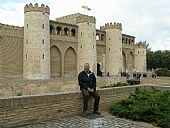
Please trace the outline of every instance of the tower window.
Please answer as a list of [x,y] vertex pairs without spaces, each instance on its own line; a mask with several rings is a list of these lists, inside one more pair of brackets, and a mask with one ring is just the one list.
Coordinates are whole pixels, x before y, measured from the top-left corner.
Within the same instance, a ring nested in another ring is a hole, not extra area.
[[81,31],[81,37],[83,35]]
[[64,35],[68,35],[69,33],[68,32],[68,28],[64,28]]
[[54,26],[50,25],[50,34],[54,34],[53,33]]
[[93,48],[94,50],[94,46],[93,44]]
[[28,29],[28,25],[27,23],[27,27]]
[[129,44],[131,44],[131,40],[129,38]]
[[57,35],[61,35],[61,27],[59,26],[55,29],[57,29]]
[[79,47],[82,48],[82,45]]
[[45,41],[44,40],[43,38],[42,41],[43,45]]
[[72,29],[71,32],[71,36],[75,36],[75,29]]
[[28,44],[28,39],[26,39],[26,44]]
[[100,35],[98,34],[96,34],[96,40],[100,40]]
[[44,24],[42,24],[42,28],[44,29]]
[[105,40],[104,39],[104,35],[102,33],[101,37],[101,41]]
[[109,50],[110,52],[110,48],[109,46]]
[[27,58],[27,53],[26,55],[26,60]]
[[44,58],[44,53],[43,55],[43,60]]

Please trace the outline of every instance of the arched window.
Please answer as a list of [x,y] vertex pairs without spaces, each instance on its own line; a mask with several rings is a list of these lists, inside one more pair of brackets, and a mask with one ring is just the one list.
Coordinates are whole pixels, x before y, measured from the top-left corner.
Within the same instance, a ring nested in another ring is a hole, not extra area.
[[131,44],[131,39],[129,39],[129,44]]
[[50,34],[53,34],[53,28],[54,28],[51,24],[50,26]]
[[71,36],[75,36],[75,29],[72,29],[71,32]]
[[57,35],[61,35],[61,27],[59,26],[55,29],[57,29]]
[[131,40],[132,44],[134,44],[134,39]]
[[104,34],[102,34],[101,37],[101,41],[104,41]]
[[125,40],[126,44],[128,43],[128,39],[126,37],[126,42]]
[[98,34],[96,34],[96,40],[100,40],[100,35]]
[[122,43],[124,43],[124,38],[122,38]]
[[64,35],[68,35],[68,28],[64,28]]

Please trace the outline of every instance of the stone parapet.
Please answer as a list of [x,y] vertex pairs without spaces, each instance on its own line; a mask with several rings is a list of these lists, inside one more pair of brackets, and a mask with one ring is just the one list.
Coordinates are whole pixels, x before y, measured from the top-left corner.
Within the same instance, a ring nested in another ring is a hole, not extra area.
[[24,8],[24,13],[34,11],[41,12],[45,13],[50,14],[50,8],[49,7],[44,5],[45,4],[41,4],[40,8],[38,5],[38,3],[37,3],[33,6],[31,2],[29,5],[27,3]]
[[110,23],[106,23],[104,26],[100,26],[100,30],[113,29],[121,29],[122,31],[122,25],[123,24],[114,22],[114,25],[111,21]]
[[135,48],[146,48],[146,45],[144,44],[135,44]]
[[92,23],[96,23],[96,18],[92,16],[82,15],[84,16],[78,16],[76,19],[76,23],[81,23],[85,22]]
[[3,36],[20,36],[18,37],[23,36],[24,32],[24,27],[15,26],[11,25],[5,24],[0,23],[0,35]]

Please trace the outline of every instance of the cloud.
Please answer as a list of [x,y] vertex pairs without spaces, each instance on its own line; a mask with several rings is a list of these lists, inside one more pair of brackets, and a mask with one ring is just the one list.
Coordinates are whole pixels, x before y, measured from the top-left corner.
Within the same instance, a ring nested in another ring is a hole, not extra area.
[[159,50],[157,49],[165,50],[163,49],[170,50],[170,36],[169,38],[170,30],[170,16],[169,18],[170,11],[170,7],[169,0],[160,0],[162,1],[154,0],[149,0],[151,1],[145,0],[140,1],[138,0],[100,0],[73,0],[75,1],[67,0],[49,0],[51,1],[45,0],[22,0],[19,2],[16,0],[11,1],[7,0],[1,0],[0,9],[0,22],[10,24],[16,25],[23,26],[24,22],[24,14],[23,9],[25,4],[30,2],[35,3],[39,3],[39,4],[43,3],[49,6],[51,11],[50,19],[54,20],[57,17],[79,12],[84,13],[81,5],[85,4],[89,6],[92,10],[87,13],[90,15],[94,15],[97,20],[97,28],[98,28],[108,22],[121,22],[123,25],[123,33],[129,34],[135,36],[137,42],[141,40],[145,40],[150,43],[150,47],[154,50]]

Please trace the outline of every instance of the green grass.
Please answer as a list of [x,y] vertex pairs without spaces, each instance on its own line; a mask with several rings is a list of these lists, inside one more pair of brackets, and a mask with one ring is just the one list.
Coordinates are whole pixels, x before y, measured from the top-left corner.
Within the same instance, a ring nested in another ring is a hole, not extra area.
[[160,127],[166,128],[170,128],[170,91],[160,92],[161,91],[156,91],[150,92],[150,93],[137,90],[135,94],[131,94],[128,99],[120,101],[121,102],[116,103],[111,106],[110,111],[113,115],[120,117],[134,120],[147,122],[151,123]]

